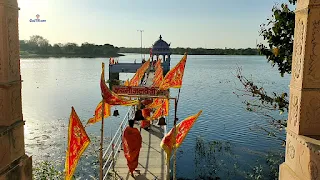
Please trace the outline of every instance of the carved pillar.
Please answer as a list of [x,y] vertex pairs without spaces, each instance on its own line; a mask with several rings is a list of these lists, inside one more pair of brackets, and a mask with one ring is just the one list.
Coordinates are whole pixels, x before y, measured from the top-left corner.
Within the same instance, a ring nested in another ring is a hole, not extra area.
[[0,0],[0,180],[15,180],[17,179],[28,180],[32,178],[32,158],[25,155],[24,140],[24,123],[22,113],[21,90],[20,62],[19,49],[18,22],[18,9],[17,0]]
[[293,179],[308,179],[313,180],[320,179],[320,94],[320,0],[298,0],[296,12],[295,23],[294,46],[292,68],[292,76],[290,86],[290,101],[286,145],[286,154],[285,161],[280,167],[280,180]]

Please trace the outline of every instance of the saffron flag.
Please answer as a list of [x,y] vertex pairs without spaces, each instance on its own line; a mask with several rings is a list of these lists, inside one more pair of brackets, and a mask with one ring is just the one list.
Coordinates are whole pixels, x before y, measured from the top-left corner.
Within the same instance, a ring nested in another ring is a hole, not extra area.
[[161,102],[160,106],[161,104],[161,106],[157,108],[155,112],[153,114],[151,118],[151,120],[154,120],[159,118],[163,116],[168,116],[169,110],[169,100],[167,99],[162,99]]
[[104,99],[105,103],[109,104],[110,105],[120,105],[129,106],[138,104],[140,102],[137,100],[128,100],[119,96],[115,93],[110,90],[107,86],[105,82],[104,75],[104,63],[102,63],[102,70],[100,84],[102,96]]
[[154,101],[152,103],[147,105],[146,108],[151,108],[149,109],[153,108],[156,108],[162,105],[162,102],[160,98],[156,98],[152,100]]
[[156,69],[155,73],[155,77],[159,77],[160,74],[164,75],[163,74],[163,69],[161,65],[160,67]]
[[[97,106],[95,110],[94,117],[90,118],[87,123],[87,125],[89,124],[93,124],[102,120],[102,106],[103,102],[101,101]],[[111,106],[109,104],[105,103],[104,104],[104,114],[103,118],[106,118],[110,116],[111,114],[111,108],[110,110]]]
[[149,57],[148,61],[143,64],[142,65],[136,72],[133,78],[130,80],[129,85],[132,86],[139,86],[140,82],[143,77],[144,74],[149,67],[150,65],[150,59]]
[[182,81],[184,73],[185,66],[187,58],[187,54],[186,52],[178,64],[172,69],[167,73],[159,88],[161,89],[159,90],[166,90],[170,88],[181,88],[182,84]]
[[73,107],[72,108],[72,109],[69,121],[68,134],[68,148],[66,154],[65,168],[66,174],[65,179],[67,180],[71,180],[75,170],[78,162],[82,154],[90,143],[90,140],[82,124]]
[[157,69],[161,67],[161,59],[159,59],[156,63],[155,68],[156,66],[156,70]]
[[154,77],[152,86],[155,87],[159,87],[161,84],[164,78],[163,75],[163,70],[161,66],[160,65],[159,71],[157,68],[157,71],[155,73],[155,77]]
[[168,134],[163,138],[160,144],[161,148],[166,152],[167,156],[167,163],[170,158],[173,148],[179,148],[185,138],[195,122],[196,122],[197,118],[201,115],[202,111],[201,109],[197,114],[193,115],[188,117],[182,121],[177,125],[176,126],[176,144],[174,144],[174,128],[172,128]]
[[129,79],[124,82],[124,86],[129,86]]

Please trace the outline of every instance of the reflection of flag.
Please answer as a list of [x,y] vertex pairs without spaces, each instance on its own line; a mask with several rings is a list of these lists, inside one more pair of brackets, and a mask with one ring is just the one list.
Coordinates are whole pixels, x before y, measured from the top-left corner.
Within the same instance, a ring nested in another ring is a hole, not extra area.
[[176,145],[174,145],[174,128],[172,128],[168,134],[163,138],[160,144],[161,148],[166,152],[167,156],[167,160],[169,160],[172,151],[174,147],[177,148],[179,148],[183,141],[195,122],[202,112],[202,110],[201,110],[196,114],[188,117],[182,121],[177,125],[176,126]]
[[162,99],[161,101],[160,99],[161,106],[159,106],[153,114],[151,118],[151,120],[154,120],[159,118],[163,116],[168,116],[169,110],[169,100],[167,99]]
[[178,64],[172,69],[167,73],[159,88],[161,89],[159,90],[166,90],[170,88],[181,88],[183,76],[184,75],[184,71],[187,58],[187,53],[185,53],[185,54]]
[[75,170],[78,162],[82,154],[89,144],[90,140],[82,124],[73,107],[72,108],[72,109],[69,121],[68,134],[68,148],[66,154],[66,158],[65,167],[66,175],[65,179],[67,180],[71,180]]
[[[90,118],[87,123],[88,124],[93,124],[102,120],[102,115],[101,117],[102,111],[102,100],[97,106],[95,110],[95,112],[94,117]],[[104,103],[104,118],[106,118],[110,116],[111,114],[110,105],[106,103]]]
[[104,63],[102,63],[102,70],[100,84],[102,96],[103,96],[105,103],[108,103],[110,105],[121,105],[128,106],[135,105],[139,103],[138,100],[128,100],[124,98],[122,98],[115,93],[110,90],[107,86],[105,82],[104,75]]
[[140,82],[143,77],[144,74],[149,67],[150,65],[150,58],[148,61],[143,64],[142,65],[136,72],[134,76],[130,81],[129,84],[131,86],[139,86]]

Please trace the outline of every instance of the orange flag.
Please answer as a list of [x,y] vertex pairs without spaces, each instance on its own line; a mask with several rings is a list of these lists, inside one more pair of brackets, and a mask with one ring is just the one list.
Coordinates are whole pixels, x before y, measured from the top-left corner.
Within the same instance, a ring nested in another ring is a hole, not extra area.
[[90,143],[90,140],[82,124],[73,107],[72,108],[72,109],[69,121],[68,134],[68,148],[66,154],[66,158],[65,167],[66,175],[65,179],[67,180],[71,180],[75,170],[78,162],[82,154]]
[[152,86],[155,87],[159,87],[161,84],[164,78],[163,75],[163,71],[162,67],[160,67],[158,73],[156,70],[155,75],[155,77],[154,77]]
[[167,73],[159,88],[161,89],[159,90],[166,90],[170,88],[181,88],[182,84],[182,81],[184,73],[185,66],[187,58],[187,54],[186,52],[178,64],[172,69]]
[[149,57],[148,61],[147,61],[143,64],[142,65],[136,72],[133,78],[130,80],[129,85],[132,86],[137,86],[139,85],[142,78],[147,69],[149,68],[150,64],[150,59]]
[[160,144],[161,148],[166,152],[167,156],[167,163],[170,158],[171,154],[171,153],[174,147],[177,148],[179,148],[185,138],[195,122],[196,122],[197,118],[201,115],[202,111],[201,109],[197,114],[193,115],[188,117],[182,121],[177,125],[176,126],[176,143],[174,146],[174,128],[172,128],[168,134],[163,138]]
[[161,100],[163,99],[157,98],[153,99],[153,102],[150,104],[145,107],[147,108],[151,108],[149,109],[153,108],[156,108],[162,105],[162,101]]
[[110,105],[120,105],[129,106],[138,104],[140,102],[137,100],[128,100],[123,98],[119,96],[115,93],[110,90],[107,86],[105,82],[104,75],[104,63],[102,63],[102,70],[100,83],[101,91],[103,97],[105,102],[106,103]]
[[129,79],[125,81],[124,86],[129,86]]
[[[102,111],[102,106],[103,102],[101,101],[97,106],[95,110],[95,112],[94,117],[90,118],[87,123],[86,126],[90,124],[93,124],[102,120],[102,115],[101,117]],[[105,103],[104,104],[104,118],[106,118],[110,116],[111,114],[111,108],[110,110],[111,106],[109,104]]]
[[159,102],[162,103],[159,105],[161,105],[153,114],[151,118],[151,120],[154,120],[159,118],[163,116],[168,116],[169,110],[169,100],[167,99],[163,99]]
[[159,59],[156,63],[155,68],[156,66],[156,70],[157,69],[161,67],[161,59]]

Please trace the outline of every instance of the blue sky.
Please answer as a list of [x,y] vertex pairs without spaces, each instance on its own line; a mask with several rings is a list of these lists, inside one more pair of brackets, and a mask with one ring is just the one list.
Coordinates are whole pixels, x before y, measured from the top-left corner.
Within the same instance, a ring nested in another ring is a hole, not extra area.
[[[86,42],[101,44],[109,43],[119,47],[123,46],[128,47],[140,47],[140,32],[136,31],[143,28],[143,46],[149,47],[158,39],[160,34],[173,47],[191,47],[222,48],[226,47],[231,48],[240,48],[255,47],[256,41],[260,42],[263,40],[259,35],[259,25],[264,22],[271,16],[271,8],[276,3],[286,2],[286,0],[188,0],[163,0],[159,1],[149,0],[42,0],[18,0],[20,9],[19,16],[20,39],[28,39],[32,35],[40,35],[48,39],[50,43],[60,43],[73,42],[79,44]],[[36,18],[35,14],[40,14],[40,18],[47,21],[44,23],[32,23],[28,20]]]

